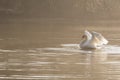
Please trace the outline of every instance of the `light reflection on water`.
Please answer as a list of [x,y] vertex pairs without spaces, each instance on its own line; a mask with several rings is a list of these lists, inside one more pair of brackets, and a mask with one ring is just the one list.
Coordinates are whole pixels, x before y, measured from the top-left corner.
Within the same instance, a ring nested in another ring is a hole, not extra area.
[[119,46],[115,46],[109,45],[104,47],[106,48],[103,49],[94,51],[90,51],[80,50],[78,44],[61,44],[59,47],[55,48],[38,48],[22,50],[17,49],[15,50],[6,50],[0,49],[0,79],[5,80],[10,79],[14,80],[18,79],[27,80],[51,80],[88,80],[108,80],[108,79],[112,80],[112,79],[116,80],[120,79],[119,75],[120,73],[120,66],[119,62],[120,56],[120,48]]

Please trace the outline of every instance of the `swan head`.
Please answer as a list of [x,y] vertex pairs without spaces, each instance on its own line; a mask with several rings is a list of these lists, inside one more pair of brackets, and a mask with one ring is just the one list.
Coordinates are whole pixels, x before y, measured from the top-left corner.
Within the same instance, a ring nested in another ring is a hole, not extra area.
[[82,36],[81,42],[80,45],[82,45],[88,41],[90,40],[91,36],[91,34],[86,30],[85,30],[83,35]]
[[85,35],[86,34],[82,35],[82,39],[86,39],[88,37]]
[[88,30],[85,30],[83,36],[82,34],[82,39],[88,40],[91,39],[92,35],[91,34]]

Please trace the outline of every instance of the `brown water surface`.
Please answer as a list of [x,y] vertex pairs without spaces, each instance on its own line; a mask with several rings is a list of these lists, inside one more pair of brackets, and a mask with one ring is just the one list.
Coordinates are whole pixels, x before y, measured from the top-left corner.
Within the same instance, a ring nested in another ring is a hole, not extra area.
[[[120,28],[116,26],[112,26],[108,25],[104,26],[95,26],[97,25],[91,26],[87,25],[87,26],[76,25],[72,25],[48,24],[47,25],[35,23],[10,23],[8,24],[1,24],[1,28],[0,47],[0,80],[119,80],[120,78],[120,32]],[[81,50],[79,47],[79,43],[81,39],[81,37],[85,29],[96,31],[101,33],[109,40],[109,44],[104,48],[100,50],[91,50],[85,51],[87,50]]]

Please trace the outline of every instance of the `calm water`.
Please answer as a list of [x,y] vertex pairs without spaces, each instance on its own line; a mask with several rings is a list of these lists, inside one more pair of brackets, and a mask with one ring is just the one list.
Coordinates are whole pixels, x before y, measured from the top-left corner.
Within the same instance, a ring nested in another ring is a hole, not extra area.
[[[47,24],[47,25],[43,24],[33,23],[18,23],[14,22],[16,23],[1,24],[0,31],[0,45],[0,80],[120,80],[120,28],[116,26],[107,25],[105,26],[95,26],[97,25],[92,26],[70,25]],[[80,39],[81,41],[81,36],[83,32],[85,29],[92,30],[102,33],[106,38],[110,41],[109,44],[102,49],[100,50],[90,50],[86,51],[84,50],[80,50],[79,45]]]

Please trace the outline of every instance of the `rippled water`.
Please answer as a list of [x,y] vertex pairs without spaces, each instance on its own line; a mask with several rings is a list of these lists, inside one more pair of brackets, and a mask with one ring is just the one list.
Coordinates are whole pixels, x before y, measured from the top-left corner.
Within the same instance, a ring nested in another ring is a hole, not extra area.
[[[119,34],[120,29],[117,27],[110,27],[109,30],[106,26],[101,27],[92,26],[94,27],[88,26],[87,27],[81,26],[73,26],[55,27],[51,25],[47,27],[41,27],[37,28],[32,26],[25,29],[23,28],[19,30],[15,28],[15,31],[13,28],[12,32],[10,28],[8,31],[7,29],[8,33],[2,33],[3,37],[1,37],[0,41],[1,45],[0,54],[0,80],[119,80],[120,78],[120,43],[119,45],[120,39],[120,32]],[[94,30],[99,32],[106,36],[109,41],[109,44],[105,46],[102,49],[98,50],[82,50],[79,48],[79,44],[80,40],[82,34],[85,29]],[[13,24],[8,24],[11,25]],[[23,32],[22,29],[24,30]]]

